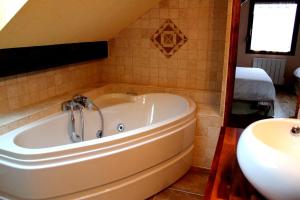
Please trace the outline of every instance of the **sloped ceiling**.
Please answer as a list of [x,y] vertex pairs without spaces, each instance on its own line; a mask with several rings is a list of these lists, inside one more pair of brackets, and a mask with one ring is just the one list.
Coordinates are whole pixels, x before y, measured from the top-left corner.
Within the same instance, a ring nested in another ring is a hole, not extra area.
[[67,43],[88,42],[103,40],[108,40],[114,37],[120,31],[134,21],[148,10],[157,4],[160,0],[29,0],[0,32],[0,49],[7,48],[46,45]]
[[14,16],[24,5],[27,1],[28,0],[1,0],[0,3],[0,30],[2,30],[6,25]]

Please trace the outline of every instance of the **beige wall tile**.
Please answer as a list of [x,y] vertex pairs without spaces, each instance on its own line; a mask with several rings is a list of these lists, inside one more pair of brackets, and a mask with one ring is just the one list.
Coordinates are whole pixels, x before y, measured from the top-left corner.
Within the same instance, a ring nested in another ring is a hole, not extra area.
[[31,73],[15,76],[8,77],[0,79],[0,100],[1,104],[0,109],[0,115],[21,108],[25,106],[31,105],[55,96],[63,94],[76,89],[87,87],[96,83],[100,81],[101,77],[100,73],[100,69],[101,61],[91,61],[83,63],[79,64],[76,64],[44,71]]
[[[154,84],[159,86],[184,88],[215,91],[221,91],[224,56],[226,24],[227,14],[227,0],[201,0],[191,0],[187,1],[181,0],[162,0],[157,7],[150,10],[131,25],[117,35],[116,38],[109,42],[110,52],[110,57],[102,68],[111,68],[103,71],[102,77],[105,82],[114,82],[119,81],[124,83],[147,84]],[[150,40],[151,36],[167,18],[171,18],[183,33],[187,36],[188,40],[171,58],[166,58],[155,46]],[[133,70],[124,69],[121,74],[118,74],[118,67],[121,66],[132,65]],[[153,67],[159,67],[157,74],[149,73],[148,69]],[[144,68],[142,70],[135,68]]]

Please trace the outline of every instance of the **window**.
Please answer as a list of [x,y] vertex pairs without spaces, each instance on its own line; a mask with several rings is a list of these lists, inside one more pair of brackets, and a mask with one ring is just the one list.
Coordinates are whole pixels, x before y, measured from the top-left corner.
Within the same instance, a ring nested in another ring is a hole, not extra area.
[[299,0],[290,1],[276,0],[271,1],[265,0],[252,0],[251,3],[249,12],[248,33],[246,49],[247,54],[248,53],[275,54],[291,55],[295,54],[296,43],[298,31],[299,23]]

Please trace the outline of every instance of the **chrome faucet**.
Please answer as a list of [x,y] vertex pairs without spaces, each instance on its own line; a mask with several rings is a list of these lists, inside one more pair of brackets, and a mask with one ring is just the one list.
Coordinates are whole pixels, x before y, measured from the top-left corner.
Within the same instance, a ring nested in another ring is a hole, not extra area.
[[[80,95],[75,95],[72,100],[67,101],[62,103],[62,110],[65,111],[69,111],[71,112],[70,121],[70,125],[69,132],[70,138],[73,142],[77,142],[84,141],[84,122],[83,109],[85,108],[89,110],[95,109],[98,111],[100,119],[100,128],[96,133],[96,137],[100,139],[103,135],[104,125],[104,118],[102,113],[98,106],[90,99],[87,97]],[[75,122],[74,111],[78,111],[80,112],[81,130],[80,135],[77,134],[75,128]]]
[[300,126],[295,126],[293,127],[292,128],[290,132],[292,133],[290,134],[296,135],[300,135]]
[[[69,134],[70,138],[73,142],[77,142],[84,141],[84,125],[83,110],[83,106],[80,104],[72,100],[68,101],[67,101],[62,104],[62,110],[65,111],[70,111],[71,113],[70,120],[71,124],[70,122]],[[77,111],[78,109],[80,113],[81,125],[81,136],[80,136],[76,133],[75,126],[75,120],[74,111]]]
[[97,113],[98,112],[100,119],[100,129],[97,131],[96,136],[97,138],[101,138],[103,136],[104,126],[104,118],[102,113],[99,107],[89,98],[85,96],[81,95],[76,95],[73,97],[73,101],[80,104],[81,105],[85,108],[89,110],[96,109]]

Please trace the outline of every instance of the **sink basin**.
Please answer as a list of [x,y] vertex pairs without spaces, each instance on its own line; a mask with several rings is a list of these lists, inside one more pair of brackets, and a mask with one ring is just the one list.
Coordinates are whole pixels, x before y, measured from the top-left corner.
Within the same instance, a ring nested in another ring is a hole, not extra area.
[[300,200],[300,135],[290,133],[293,126],[300,126],[300,120],[294,119],[269,119],[264,120],[258,121],[248,126],[243,132],[238,142],[237,153],[238,162],[242,171],[251,184],[263,195],[267,198],[273,200]]

